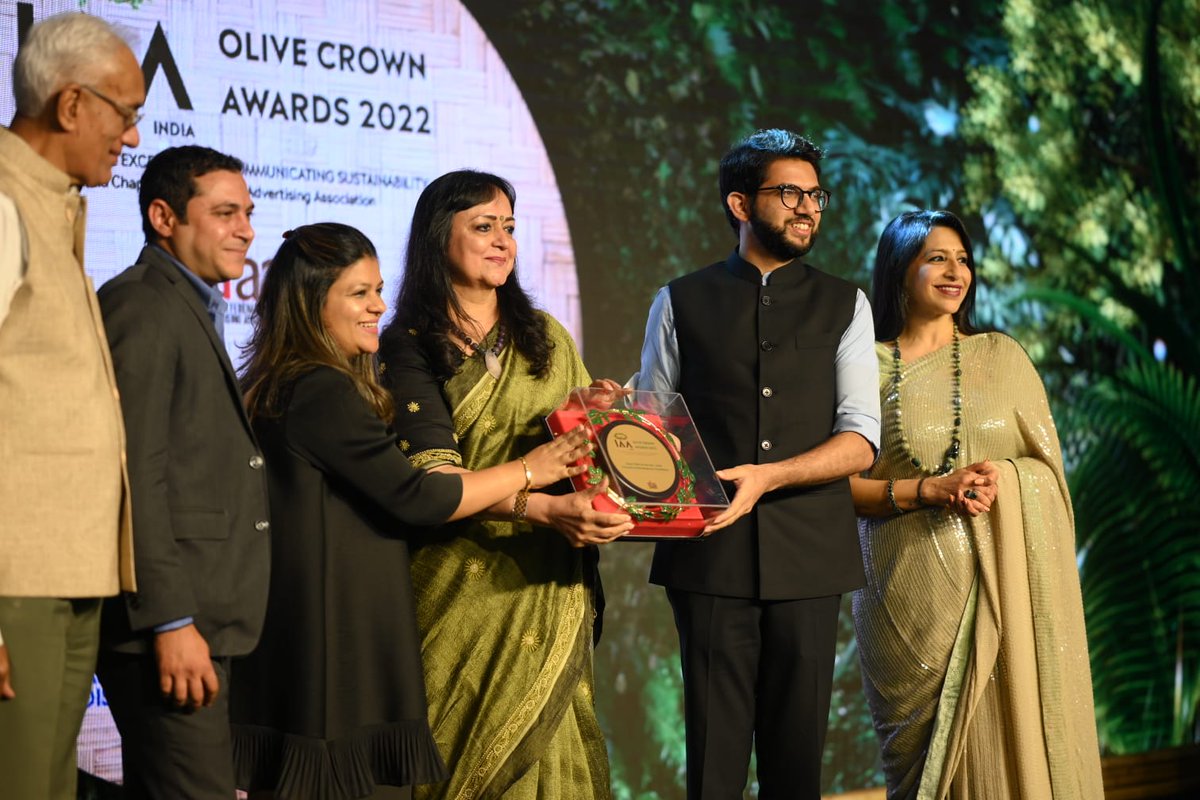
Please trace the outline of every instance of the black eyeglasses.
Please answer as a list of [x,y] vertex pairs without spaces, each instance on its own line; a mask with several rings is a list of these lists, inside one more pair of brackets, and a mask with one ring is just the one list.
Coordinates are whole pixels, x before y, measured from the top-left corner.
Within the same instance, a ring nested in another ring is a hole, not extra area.
[[127,130],[134,127],[144,118],[144,114],[137,110],[121,103],[115,100],[91,86],[84,84],[80,84],[81,88],[86,90],[107,103],[122,117]]
[[794,209],[800,206],[805,196],[811,197],[816,203],[820,211],[825,209],[831,197],[831,192],[822,188],[807,190],[802,189],[794,185],[786,184],[782,184],[774,186],[762,187],[755,190],[755,192],[772,191],[778,191],[782,205],[788,209]]

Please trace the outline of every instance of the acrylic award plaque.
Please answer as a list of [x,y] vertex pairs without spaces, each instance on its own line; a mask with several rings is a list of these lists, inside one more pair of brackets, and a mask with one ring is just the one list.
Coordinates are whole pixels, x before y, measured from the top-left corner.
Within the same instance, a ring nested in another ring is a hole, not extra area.
[[587,467],[587,471],[571,480],[577,491],[589,490],[608,478],[607,491],[594,497],[592,505],[598,511],[628,513],[636,526],[620,540],[644,541],[694,539],[700,537],[708,520],[727,507],[729,502],[680,394],[634,391],[617,397],[603,389],[576,388],[546,420],[547,426],[554,437],[583,424],[588,432],[592,450],[579,462]]

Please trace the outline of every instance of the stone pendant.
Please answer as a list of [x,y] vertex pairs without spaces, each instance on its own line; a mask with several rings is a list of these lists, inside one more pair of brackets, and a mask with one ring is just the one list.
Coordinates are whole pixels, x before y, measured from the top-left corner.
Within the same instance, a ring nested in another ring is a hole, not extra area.
[[496,354],[489,350],[485,350],[483,354],[486,368],[493,378],[499,380],[502,370],[500,362]]

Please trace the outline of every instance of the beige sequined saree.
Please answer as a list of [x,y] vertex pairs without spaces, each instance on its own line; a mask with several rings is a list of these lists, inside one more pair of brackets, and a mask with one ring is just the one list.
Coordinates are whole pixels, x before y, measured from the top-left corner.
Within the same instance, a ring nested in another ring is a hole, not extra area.
[[[1000,470],[999,492],[990,512],[971,519],[944,509],[921,510],[890,518],[859,520],[867,586],[855,593],[853,607],[864,685],[881,744],[889,799],[950,798],[957,800],[1096,800],[1103,797],[1082,606],[1074,550],[1073,520],[1056,433],[1040,380],[1020,345],[1002,334],[982,334],[962,339],[963,450],[958,466],[989,458]],[[900,397],[903,432],[922,463],[939,464],[953,432],[951,347],[947,346],[905,365]],[[891,346],[879,345],[884,427],[882,452],[868,476],[876,479],[920,477],[901,448],[894,403],[886,397],[893,369]]]
[[[415,798],[535,800],[609,797],[607,754],[594,709],[592,673],[593,609],[581,554],[554,530],[507,522],[469,520],[445,526],[433,542],[413,551],[412,567],[432,732],[452,775],[446,783],[416,787]],[[500,379],[492,378],[479,357],[467,359],[459,373],[439,388],[422,392],[416,357],[400,356],[387,365],[388,380],[397,401],[396,431],[414,464],[426,467],[448,462],[476,470],[513,460],[547,439],[542,420],[575,388],[591,382],[568,332],[546,316],[554,350],[550,375],[538,380],[529,375],[529,363],[513,346],[503,348]],[[452,430],[431,419],[440,413]],[[498,333],[494,330],[484,344],[491,347]]]

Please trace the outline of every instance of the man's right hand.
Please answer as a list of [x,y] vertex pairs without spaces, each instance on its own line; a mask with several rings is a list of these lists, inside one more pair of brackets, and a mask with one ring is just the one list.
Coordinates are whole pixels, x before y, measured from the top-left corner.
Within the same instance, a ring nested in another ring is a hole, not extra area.
[[203,706],[211,706],[219,692],[219,681],[212,662],[208,645],[193,623],[180,628],[155,634],[155,651],[162,695],[179,707],[193,709]]
[[701,535],[706,536],[731,524],[751,511],[762,495],[777,488],[773,478],[777,469],[775,464],[745,464],[717,471],[715,476],[724,481],[734,482],[736,488],[735,493],[727,508],[711,519],[703,530]]
[[7,700],[15,698],[15,692],[12,685],[11,678],[10,663],[7,649],[7,645],[0,644],[0,701]]

